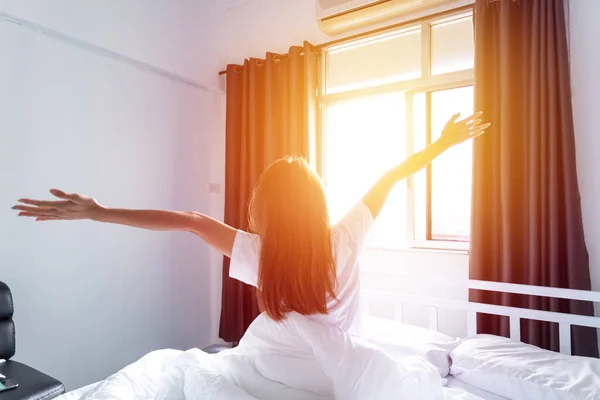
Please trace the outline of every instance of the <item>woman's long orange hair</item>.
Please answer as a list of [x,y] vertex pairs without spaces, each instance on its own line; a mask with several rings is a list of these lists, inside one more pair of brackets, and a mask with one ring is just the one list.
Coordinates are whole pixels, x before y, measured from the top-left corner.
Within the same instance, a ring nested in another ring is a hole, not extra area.
[[272,319],[278,321],[284,319],[287,312],[294,311],[302,315],[327,314],[327,300],[335,297],[336,271],[332,250],[331,228],[325,194],[319,177],[309,166],[305,160],[300,158],[286,157],[275,162],[264,171],[255,188],[249,210],[250,228],[261,237],[261,247],[257,295],[260,308]]

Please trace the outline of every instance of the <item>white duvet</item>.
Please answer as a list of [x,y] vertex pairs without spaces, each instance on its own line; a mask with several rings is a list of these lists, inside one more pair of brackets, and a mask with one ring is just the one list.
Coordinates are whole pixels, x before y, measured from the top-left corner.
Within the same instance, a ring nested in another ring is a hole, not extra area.
[[87,389],[62,396],[61,400],[113,399],[226,400],[257,400],[286,399],[290,400],[327,399],[353,400],[382,399],[440,400],[446,398],[474,398],[442,389],[442,380],[437,370],[423,358],[407,357],[394,360],[381,350],[351,337],[345,332],[322,325],[298,314],[290,314],[284,322],[277,323],[262,315],[253,322],[238,347],[216,354],[208,354],[198,350],[181,351],[163,350],[152,352],[101,382]]

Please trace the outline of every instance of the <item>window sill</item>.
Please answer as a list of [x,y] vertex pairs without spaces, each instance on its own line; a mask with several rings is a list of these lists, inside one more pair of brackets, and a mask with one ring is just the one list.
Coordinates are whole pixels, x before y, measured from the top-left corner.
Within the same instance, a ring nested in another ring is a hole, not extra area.
[[446,254],[469,255],[469,242],[449,242],[427,241],[415,241],[404,247],[366,246],[365,250],[370,251],[406,253],[429,253]]
[[470,242],[447,241],[431,240],[414,240],[410,245],[411,248],[421,249],[428,250],[434,250],[445,251],[458,252],[468,254],[470,247]]

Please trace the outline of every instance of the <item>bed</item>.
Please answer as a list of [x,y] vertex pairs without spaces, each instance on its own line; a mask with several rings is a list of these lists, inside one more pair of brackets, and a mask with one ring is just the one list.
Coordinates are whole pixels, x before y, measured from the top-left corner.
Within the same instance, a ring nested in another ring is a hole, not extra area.
[[[453,377],[449,377],[445,387],[456,390],[450,396],[449,398],[457,399],[474,400],[480,399],[481,400],[506,400],[506,398],[494,394],[460,381]],[[77,400],[93,389],[98,383],[95,383],[70,392],[61,397],[62,400]]]
[[[435,372],[422,370],[418,361],[407,365],[397,377],[413,374],[417,383],[406,392],[404,398],[418,399],[471,400],[536,399],[600,400],[600,360],[571,356],[570,326],[577,325],[600,328],[600,318],[482,304],[433,297],[376,291],[363,291],[363,297],[369,311],[368,302],[379,299],[393,300],[399,308],[408,303],[428,306],[429,329],[406,325],[401,321],[382,321],[367,315],[371,328],[361,338],[395,360],[401,360],[414,356],[426,360]],[[74,400],[100,398],[141,398],[149,395],[133,393],[134,389],[143,391],[142,386],[153,380],[144,375],[132,384],[125,385],[126,389],[96,396],[105,387],[119,387],[121,380],[127,379],[143,369],[158,371],[160,362],[188,356],[184,351],[162,350],[152,353],[106,380],[63,395],[60,400]],[[344,358],[351,347],[342,347],[343,338],[332,336],[330,341],[317,344],[328,357],[323,362],[341,382],[356,377],[369,381],[370,386],[335,397],[353,399],[366,398],[367,391],[394,386],[393,378],[376,382],[391,367],[372,362],[365,370],[343,371],[345,376],[335,375],[352,360],[361,359],[370,361],[374,356],[364,353],[354,358]],[[468,282],[444,282],[445,285],[466,285],[466,289],[473,289],[600,302],[600,293],[469,280]],[[521,318],[555,322],[559,325],[560,341],[560,353],[549,352],[520,342],[518,326]],[[440,309],[464,310],[467,314],[467,336],[463,338],[451,338],[438,332],[438,314]],[[478,312],[508,316],[511,324],[510,338],[487,335],[477,335],[476,316]],[[251,396],[227,388],[194,397],[188,394],[200,392],[202,387],[188,388],[187,383],[179,385],[189,391],[180,390],[161,397],[171,399],[219,398],[226,399],[265,399],[269,397]],[[203,359],[200,363],[204,375],[193,384],[203,385],[221,380],[216,368],[207,373],[204,367],[209,361],[199,350],[186,360]],[[280,357],[270,354],[270,361],[279,374],[286,374],[287,362]],[[325,399],[330,397],[306,397],[280,394],[278,398],[301,399]],[[255,344],[278,336],[280,332],[270,332],[267,339],[252,335]],[[436,386],[439,379],[443,387],[441,392],[431,391],[430,386]],[[310,326],[302,334],[317,337]],[[263,368],[262,363],[251,364],[252,371]],[[312,381],[300,381],[299,385],[311,385]],[[385,395],[370,398],[393,398]]]
[[497,395],[476,387],[463,382],[449,375],[445,387],[456,391],[449,393],[448,398],[453,399],[458,399],[462,398],[467,400],[468,399],[495,400],[506,400],[508,398]]

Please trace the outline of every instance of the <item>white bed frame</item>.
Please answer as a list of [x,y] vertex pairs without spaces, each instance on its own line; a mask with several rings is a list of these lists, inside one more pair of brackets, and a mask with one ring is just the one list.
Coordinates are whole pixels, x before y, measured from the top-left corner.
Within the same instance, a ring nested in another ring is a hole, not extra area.
[[[370,300],[379,300],[393,302],[395,310],[395,320],[402,322],[402,308],[404,304],[417,304],[427,306],[429,310],[428,329],[438,332],[438,314],[440,309],[455,310],[461,310],[467,312],[467,334],[471,336],[477,333],[477,313],[482,313],[509,317],[510,323],[510,339],[520,341],[520,319],[526,319],[553,322],[558,323],[559,329],[560,353],[571,355],[571,325],[585,326],[600,329],[600,317],[585,316],[561,313],[479,303],[462,300],[399,293],[395,292],[370,290],[362,290],[361,294],[364,304],[364,309],[368,313]],[[474,280],[461,281],[433,280],[442,287],[449,287],[516,294],[532,295],[560,299],[580,300],[600,303],[600,292],[535,286]],[[433,284],[429,277],[424,283],[424,277],[415,275],[392,273],[392,275],[399,276],[411,280],[416,280],[421,287]]]

